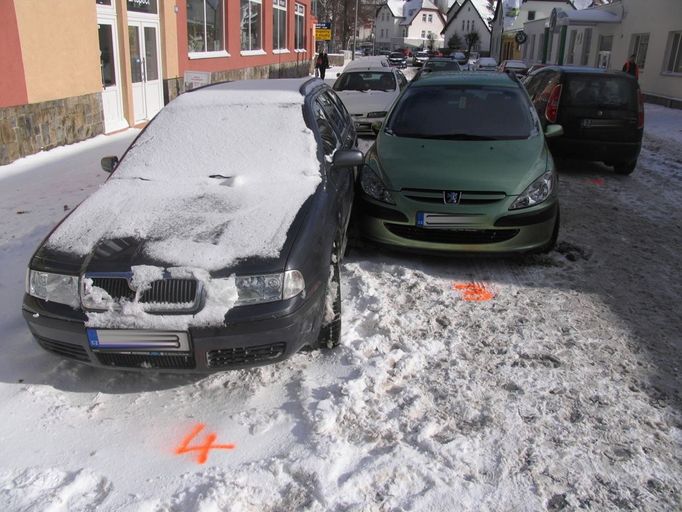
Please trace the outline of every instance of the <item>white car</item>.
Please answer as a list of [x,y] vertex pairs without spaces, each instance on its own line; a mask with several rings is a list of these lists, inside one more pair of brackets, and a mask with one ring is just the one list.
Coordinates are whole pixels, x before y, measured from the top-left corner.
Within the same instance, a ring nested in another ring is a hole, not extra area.
[[496,71],[498,64],[494,58],[490,57],[481,57],[476,61],[475,66],[475,70],[480,71]]
[[352,117],[358,133],[373,133],[372,124],[376,122],[382,122],[391,106],[403,88],[407,86],[407,80],[400,70],[375,64],[363,65],[353,63],[347,66],[343,73],[341,73],[334,84],[333,89],[341,99]]

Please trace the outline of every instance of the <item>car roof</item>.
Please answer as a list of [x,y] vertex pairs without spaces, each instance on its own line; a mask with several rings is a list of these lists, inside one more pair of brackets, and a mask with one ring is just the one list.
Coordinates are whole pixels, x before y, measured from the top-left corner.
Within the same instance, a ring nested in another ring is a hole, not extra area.
[[[269,103],[277,103],[279,98],[287,96],[291,97],[289,93],[297,93],[303,96],[310,94],[320,87],[329,87],[323,80],[316,78],[305,77],[301,78],[263,79],[256,79],[229,81],[206,85],[186,92],[193,95],[214,94],[217,92],[242,91],[259,95],[259,97],[268,99]],[[215,96],[223,103],[231,103],[231,95],[227,94],[225,95]]]
[[344,72],[351,70],[363,69],[361,70],[389,68],[388,60],[386,56],[371,56],[369,57],[363,57],[352,61],[345,66]]
[[551,70],[559,71],[563,73],[572,74],[597,74],[611,76],[622,76],[627,74],[617,70],[609,70],[601,68],[584,66],[580,66],[564,65],[560,66],[556,65],[549,65],[533,72],[533,75],[542,71]]
[[452,58],[448,57],[432,57],[428,60],[431,62],[455,62]]
[[514,80],[505,73],[488,72],[446,71],[435,73],[430,73],[421,77],[419,81],[413,83],[410,87],[419,87],[431,85],[481,85],[510,87],[517,86],[518,82]]

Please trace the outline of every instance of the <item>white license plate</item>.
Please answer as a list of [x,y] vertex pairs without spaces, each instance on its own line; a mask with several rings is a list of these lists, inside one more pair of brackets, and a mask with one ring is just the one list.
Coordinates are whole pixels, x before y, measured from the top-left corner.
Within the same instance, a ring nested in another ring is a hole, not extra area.
[[462,215],[444,214],[421,212],[417,212],[416,222],[417,226],[424,227],[441,227],[464,226],[469,226],[478,224],[481,218],[481,215]]
[[186,352],[190,351],[189,336],[187,332],[165,331],[129,330],[125,329],[121,330],[93,329],[88,327],[87,332],[89,346],[94,350],[141,351]]

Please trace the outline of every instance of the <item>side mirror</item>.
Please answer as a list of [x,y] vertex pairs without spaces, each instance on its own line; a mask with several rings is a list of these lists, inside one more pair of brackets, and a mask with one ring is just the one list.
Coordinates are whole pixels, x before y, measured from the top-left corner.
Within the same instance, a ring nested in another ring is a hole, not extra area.
[[345,168],[356,167],[362,165],[364,158],[363,154],[361,151],[354,149],[347,150],[339,150],[335,152],[333,157],[332,164],[334,167],[341,168]]
[[118,156],[108,156],[101,159],[101,166],[104,171],[110,173],[115,169],[119,162]]
[[336,76],[337,78],[341,76],[341,73],[340,72],[336,74]]
[[546,138],[551,138],[560,136],[564,134],[564,131],[562,126],[557,124],[550,124],[546,126],[544,134]]
[[381,129],[382,123],[383,122],[378,121],[371,123],[371,128],[375,135],[378,135]]

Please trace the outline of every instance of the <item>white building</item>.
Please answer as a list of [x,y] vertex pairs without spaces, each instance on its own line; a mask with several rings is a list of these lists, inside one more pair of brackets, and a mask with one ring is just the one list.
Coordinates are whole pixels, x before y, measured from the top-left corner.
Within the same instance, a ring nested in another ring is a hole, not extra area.
[[428,48],[442,48],[444,45],[441,33],[445,25],[445,17],[437,5],[428,0],[391,0],[377,9],[375,25],[376,50],[382,49],[411,48],[415,49]]
[[471,49],[485,55],[489,54],[490,48],[491,32],[487,22],[487,13],[481,10],[481,4],[468,0],[463,0],[461,3],[455,2],[448,11],[446,24],[443,30],[443,34],[444,45],[447,47],[450,40],[454,35],[458,35],[462,43],[462,49],[466,49],[465,35],[474,32],[479,34],[479,42]]
[[544,63],[593,66],[619,71],[629,56],[634,54],[639,68],[639,80],[640,86],[648,101],[682,108],[682,0],[617,0],[608,5],[577,11],[557,9],[555,15],[525,23],[526,43],[522,45],[522,56],[531,63]]

